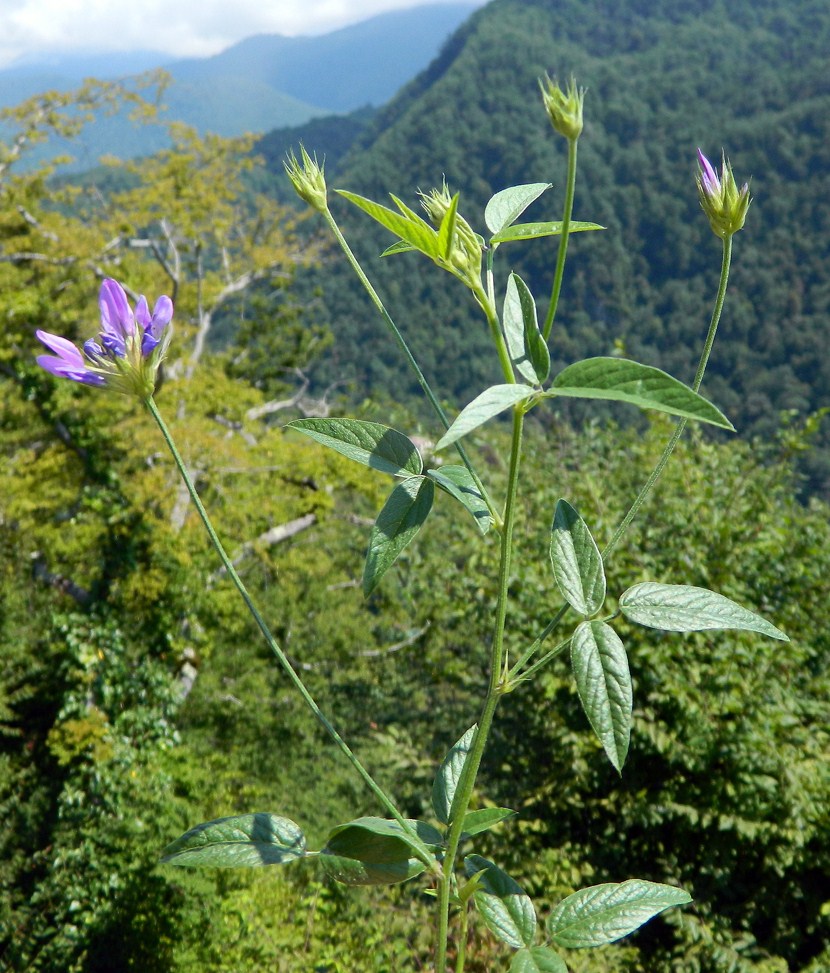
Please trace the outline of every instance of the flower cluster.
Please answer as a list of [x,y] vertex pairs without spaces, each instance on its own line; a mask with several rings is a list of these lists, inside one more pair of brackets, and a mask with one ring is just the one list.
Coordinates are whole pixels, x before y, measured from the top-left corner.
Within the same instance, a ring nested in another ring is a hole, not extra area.
[[[435,261],[473,287],[480,284],[484,240],[472,230],[468,222],[455,211],[452,218],[452,234],[449,252],[446,259]],[[433,225],[440,230],[450,210],[457,206],[457,199],[451,195],[445,180],[441,189],[433,188],[427,193],[420,192],[422,205]]]
[[584,89],[577,88],[574,78],[570,79],[566,91],[562,89],[556,81],[551,80],[549,76],[545,75],[544,79],[540,79],[539,83],[544,105],[552,125],[555,130],[569,140],[574,141],[578,139],[583,129],[583,113]]
[[51,374],[88,385],[105,387],[124,394],[136,395],[143,399],[150,397],[155,390],[157,374],[169,342],[173,305],[169,297],[161,296],[157,301],[151,316],[145,296],[140,296],[134,312],[130,307],[123,287],[113,279],[106,279],[100,288],[99,303],[101,318],[101,330],[98,340],[90,339],[83,344],[83,355],[75,344],[64,338],[41,330],[36,331],[38,339],[54,354],[38,356],[38,364]]
[[327,190],[324,171],[324,166],[317,161],[316,155],[310,156],[304,146],[300,145],[301,159],[297,159],[293,151],[288,156],[283,164],[287,175],[298,195],[313,208],[320,212],[324,212],[327,208]]
[[720,176],[700,149],[698,149],[699,168],[697,182],[700,203],[708,219],[713,232],[722,239],[728,238],[743,227],[747,211],[751,200],[747,182],[739,190],[730,165],[724,155]]

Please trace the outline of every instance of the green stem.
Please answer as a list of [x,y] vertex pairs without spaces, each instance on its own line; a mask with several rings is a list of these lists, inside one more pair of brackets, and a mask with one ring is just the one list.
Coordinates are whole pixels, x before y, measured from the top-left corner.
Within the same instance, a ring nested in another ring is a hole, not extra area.
[[469,902],[464,902],[460,911],[459,936],[456,962],[455,973],[463,973],[466,960],[466,953],[468,932],[469,914]]
[[[327,207],[322,214],[351,266],[382,318],[413,372],[427,399],[445,429],[449,429],[450,421],[428,382],[404,338],[350,247],[329,209]],[[455,445],[461,459],[471,476],[497,527],[501,525],[501,519],[483,483],[476,472],[464,446],[457,441]]]
[[[657,464],[602,553],[603,560],[610,555],[633,520],[659,478],[685,429],[687,422],[685,418],[679,421]],[[732,248],[732,236],[723,239],[722,263],[719,286],[705,343],[698,365],[692,389],[697,392],[701,385],[712,349],[724,304],[728,281]]]
[[507,660],[504,649],[504,639],[512,550],[512,540],[516,509],[516,502],[523,430],[524,412],[521,404],[513,408],[513,428],[507,490],[504,512],[504,526],[501,537],[497,603],[490,663],[488,690],[469,753],[464,764],[452,803],[451,820],[443,866],[443,878],[439,890],[439,913],[436,952],[436,973],[446,973],[446,963],[451,881],[463,827],[463,820],[468,808],[498,702],[502,694]]
[[398,810],[392,800],[375,781],[322,711],[274,637],[251,597],[224,548],[216,532],[169,430],[152,396],[145,399],[145,404],[157,424],[168,447],[198,514],[226,572],[236,588],[272,652],[309,709],[383,806],[406,832],[417,849],[419,856],[429,868],[435,867],[435,858],[424,843]]
[[542,332],[545,340],[549,339],[558,304],[563,279],[575,190],[577,159],[577,145],[578,139],[568,139],[568,156],[565,199],[562,224],[551,296]]

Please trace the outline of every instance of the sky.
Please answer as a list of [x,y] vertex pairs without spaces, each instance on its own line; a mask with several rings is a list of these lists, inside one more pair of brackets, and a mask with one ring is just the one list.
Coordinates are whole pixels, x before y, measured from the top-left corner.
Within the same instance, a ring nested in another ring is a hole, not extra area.
[[[23,63],[46,61],[53,55],[152,50],[178,57],[201,57],[215,54],[243,38],[266,32],[289,35],[325,33],[387,11],[407,8],[430,2],[460,2],[456,0],[0,0],[0,69]],[[478,7],[488,0],[459,0]]]

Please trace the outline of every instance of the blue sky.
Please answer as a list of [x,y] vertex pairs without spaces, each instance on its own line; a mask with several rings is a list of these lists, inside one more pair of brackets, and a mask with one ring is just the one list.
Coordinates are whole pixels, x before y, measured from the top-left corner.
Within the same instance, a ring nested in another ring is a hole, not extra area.
[[278,33],[288,35],[324,33],[393,9],[403,9],[429,2],[462,2],[479,7],[488,0],[51,0],[49,0],[0,0],[0,69],[48,59],[54,55],[153,50],[177,57],[210,56],[242,38],[261,33]]

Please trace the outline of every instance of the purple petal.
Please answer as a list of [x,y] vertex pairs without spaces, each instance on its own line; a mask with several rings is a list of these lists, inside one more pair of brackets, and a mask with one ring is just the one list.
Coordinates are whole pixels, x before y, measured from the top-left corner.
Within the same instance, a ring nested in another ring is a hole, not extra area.
[[150,331],[146,331],[143,335],[141,349],[141,353],[143,357],[148,357],[157,346],[159,343],[159,339],[153,336]]
[[74,344],[67,339],[41,330],[36,330],[36,336],[47,348],[58,356],[58,360],[62,360],[69,364],[83,367],[84,363],[84,359],[79,350]]
[[173,313],[173,304],[171,300],[168,296],[163,295],[159,297],[155,305],[150,330],[155,338],[160,338],[165,329],[169,324],[172,319]]
[[126,357],[126,346],[124,338],[121,334],[114,332],[108,332],[106,331],[101,333],[101,342],[105,349],[113,355],[122,358]]
[[147,301],[144,295],[140,295],[135,308],[135,321],[146,331],[150,324],[151,320]]
[[101,314],[102,334],[111,334],[123,337],[133,334],[135,327],[133,313],[129,306],[126,295],[121,285],[117,282],[108,278],[102,284],[99,296],[99,306]]
[[75,365],[63,358],[43,355],[37,357],[37,363],[48,372],[58,377],[64,377],[83,384],[99,386],[107,384],[103,376],[96,374],[81,366]]
[[709,161],[698,147],[697,153],[701,171],[702,180],[706,191],[710,193],[717,192],[720,184],[716,172]]

